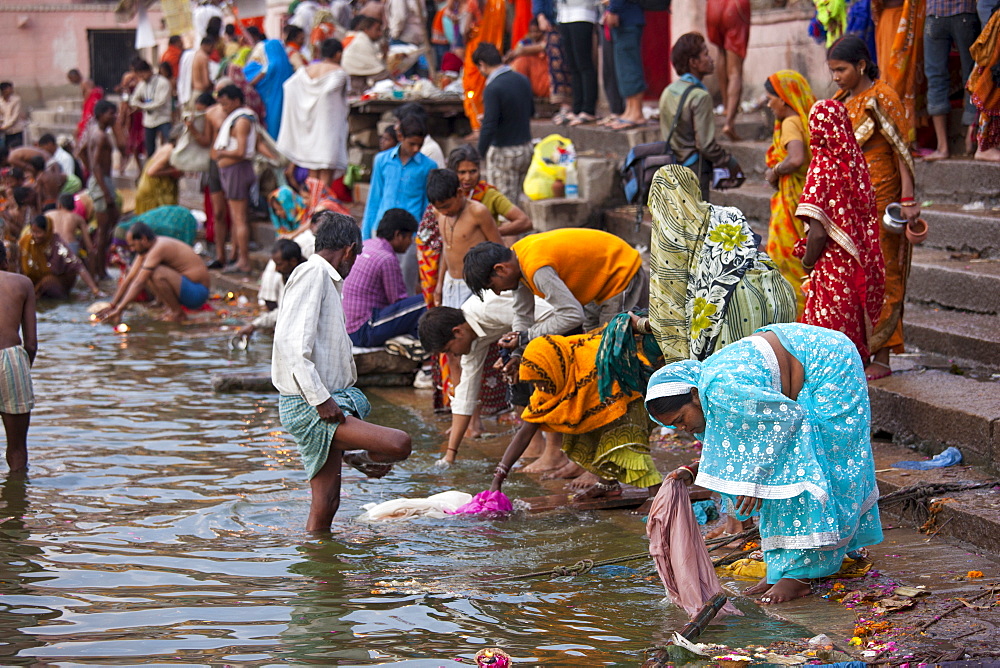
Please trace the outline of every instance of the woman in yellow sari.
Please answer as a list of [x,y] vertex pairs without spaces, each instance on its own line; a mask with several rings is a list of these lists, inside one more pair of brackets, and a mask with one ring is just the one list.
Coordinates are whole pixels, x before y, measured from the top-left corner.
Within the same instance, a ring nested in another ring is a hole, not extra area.
[[[662,479],[653,462],[649,447],[650,424],[644,409],[642,392],[622,386],[618,379],[608,379],[605,396],[602,400],[599,352],[606,327],[583,335],[563,336],[544,336],[533,339],[525,348],[519,370],[519,379],[533,387],[529,402],[522,415],[524,423],[512,440],[497,468],[491,489],[498,490],[538,429],[563,433],[562,449],[569,458],[592,474],[589,482],[595,482],[576,498],[588,498],[619,495],[621,483],[650,489],[650,497],[654,496]],[[621,338],[633,338],[629,315],[622,314],[616,322],[624,328]]]
[[803,223],[794,214],[803,189],[810,160],[808,124],[809,112],[816,100],[807,81],[799,73],[789,70],[781,70],[768,78],[765,84],[769,107],[775,118],[772,146],[767,150],[765,179],[777,190],[771,197],[770,208],[771,212],[766,252],[795,291],[798,316],[803,313],[805,300],[801,286],[807,276],[798,259],[792,256],[793,245],[805,234]]
[[[879,78],[879,68],[872,59],[863,41],[849,34],[837,41],[828,52],[827,61],[834,81],[841,90],[834,98],[844,103],[850,115],[856,138],[864,153],[876,195],[877,214],[880,221],[889,203],[900,202],[904,216],[910,224],[920,217],[920,205],[914,198],[914,169],[907,138],[912,136],[912,127],[906,117],[903,103],[893,89]],[[904,352],[902,320],[906,284],[911,260],[911,247],[904,234],[888,232],[880,225],[879,240],[885,264],[885,299],[877,325],[868,342],[873,357],[866,370],[867,379],[873,380],[890,375],[889,354]]]

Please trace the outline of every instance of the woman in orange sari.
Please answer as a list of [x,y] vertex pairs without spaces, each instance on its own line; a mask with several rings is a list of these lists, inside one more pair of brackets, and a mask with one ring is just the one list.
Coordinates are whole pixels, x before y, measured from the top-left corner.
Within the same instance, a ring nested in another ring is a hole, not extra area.
[[814,105],[809,116],[810,146],[812,157],[801,198],[795,213],[809,226],[808,237],[799,241],[795,249],[804,270],[810,272],[804,313],[801,322],[842,332],[855,344],[863,361],[868,362],[870,355],[869,342],[883,306],[885,271],[879,245],[879,226],[876,216],[875,194],[863,154],[855,139],[852,125],[845,108],[839,101],[823,100]]
[[993,73],[1000,64],[1000,10],[995,10],[970,51],[975,63],[967,85],[971,101],[979,111],[978,134],[978,144],[974,159],[986,161],[1000,162],[1000,86],[996,85]]
[[481,124],[480,118],[484,112],[483,95],[486,80],[472,61],[472,55],[478,45],[484,42],[492,43],[502,51],[504,33],[506,22],[506,0],[486,0],[481,23],[472,27],[465,49],[463,76],[463,84],[465,92],[464,108],[473,130],[478,130]]
[[[912,129],[905,115],[903,104],[894,90],[879,78],[879,70],[861,39],[848,34],[836,42],[828,51],[827,60],[834,81],[841,90],[835,98],[843,102],[851,119],[857,141],[864,153],[876,195],[877,216],[881,219],[889,203],[900,202],[907,222],[913,224],[920,216],[920,205],[914,199],[914,179],[913,160],[909,151],[907,137],[911,137]],[[904,352],[902,321],[906,282],[911,262],[911,247],[904,235],[888,232],[880,225],[879,240],[885,265],[885,297],[878,323],[868,342],[873,358],[866,368],[866,375],[870,381],[892,374],[889,362],[890,352]]]
[[804,186],[810,161],[808,119],[809,111],[815,103],[815,98],[807,81],[799,73],[789,70],[781,70],[768,78],[765,84],[769,107],[775,118],[772,146],[767,150],[765,179],[776,189],[770,200],[770,221],[766,251],[783,276],[793,286],[797,301],[797,315],[801,316],[805,305],[805,299],[801,286],[806,276],[801,264],[792,254],[795,243],[804,236],[804,226],[794,213]]
[[897,94],[902,102],[904,115],[910,125],[910,135],[903,137],[909,145],[915,141],[915,129],[917,125],[917,97],[926,93],[923,60],[923,35],[927,3],[923,0],[872,0],[871,9],[876,28],[876,48],[877,64],[883,79]]

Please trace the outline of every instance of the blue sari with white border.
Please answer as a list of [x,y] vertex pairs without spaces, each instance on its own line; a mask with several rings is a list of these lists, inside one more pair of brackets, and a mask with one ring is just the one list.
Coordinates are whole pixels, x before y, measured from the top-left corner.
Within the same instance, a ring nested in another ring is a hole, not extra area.
[[772,325],[757,331],[773,331],[787,351],[801,362],[805,372],[803,386],[795,402],[783,394],[775,350],[761,337],[749,337],[735,342],[701,363],[696,382],[705,415],[702,456],[696,483],[731,498],[745,494],[761,498],[760,527],[768,584],[785,577],[805,579],[830,576],[839,570],[846,553],[883,541],[877,502],[878,496],[870,438],[870,405],[863,365],[855,347],[843,333],[807,325],[788,323]]

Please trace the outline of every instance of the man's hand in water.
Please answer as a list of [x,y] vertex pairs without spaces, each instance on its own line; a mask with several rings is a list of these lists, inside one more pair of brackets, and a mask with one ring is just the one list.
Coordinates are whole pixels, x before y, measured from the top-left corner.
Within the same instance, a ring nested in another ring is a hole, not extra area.
[[332,397],[322,403],[316,406],[320,418],[325,421],[343,424],[346,420],[346,418],[341,410]]
[[255,330],[255,326],[252,324],[248,324],[240,329],[237,333],[237,337],[245,337],[248,339],[251,337]]
[[110,306],[96,313],[96,322],[104,322],[110,320],[114,322],[120,318],[121,312],[119,308]]
[[514,384],[519,382],[519,370],[521,359],[521,355],[513,355],[505,364],[502,358],[497,360],[494,367],[500,370],[503,378],[508,384]]

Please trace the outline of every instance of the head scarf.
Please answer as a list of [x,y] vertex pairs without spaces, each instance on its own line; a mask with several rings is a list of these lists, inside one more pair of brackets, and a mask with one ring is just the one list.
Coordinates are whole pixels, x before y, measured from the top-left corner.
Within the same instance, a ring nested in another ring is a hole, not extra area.
[[[665,397],[678,396],[690,392],[692,388],[696,388],[701,374],[702,364],[695,360],[682,360],[667,365],[656,371],[651,377],[649,381],[645,398],[646,403],[654,399]],[[661,424],[650,412],[650,417],[659,424]]]
[[737,208],[712,206],[702,200],[698,179],[690,169],[679,165],[669,165],[659,169],[653,179],[648,204],[653,218],[652,245],[650,259],[650,321],[665,358],[670,361],[689,358],[704,359],[715,351],[724,326],[731,298],[748,270],[767,268],[759,263],[758,240],[741,212]]
[[[781,70],[770,76],[768,80],[774,89],[777,96],[790,107],[801,120],[807,145],[809,141],[808,119],[809,112],[816,101],[808,81],[799,73],[791,70]],[[787,157],[787,151],[780,141],[780,135],[782,120],[775,118],[772,146],[768,150],[766,156],[767,165],[772,168]]]
[[568,336],[544,336],[533,339],[525,348],[520,367],[520,381],[537,383],[522,417],[525,421],[540,424],[554,431],[570,434],[583,434],[602,428],[626,414],[629,402],[642,397],[638,393],[622,391],[616,384],[612,395],[602,402],[599,397],[597,355],[601,341],[601,331],[595,331],[584,335]]
[[[288,186],[282,186],[271,193],[268,198],[270,218],[277,231],[297,229],[305,212],[304,199]],[[276,203],[282,210],[282,215],[278,215],[275,208]]]
[[871,325],[877,322],[883,304],[885,272],[879,240],[875,193],[864,156],[856,140],[850,119],[843,103],[824,99],[814,106],[809,117],[811,161],[804,190],[795,214],[813,219],[824,226],[831,240],[839,245],[864,269],[866,285],[855,288],[867,290],[863,300],[866,314]]

